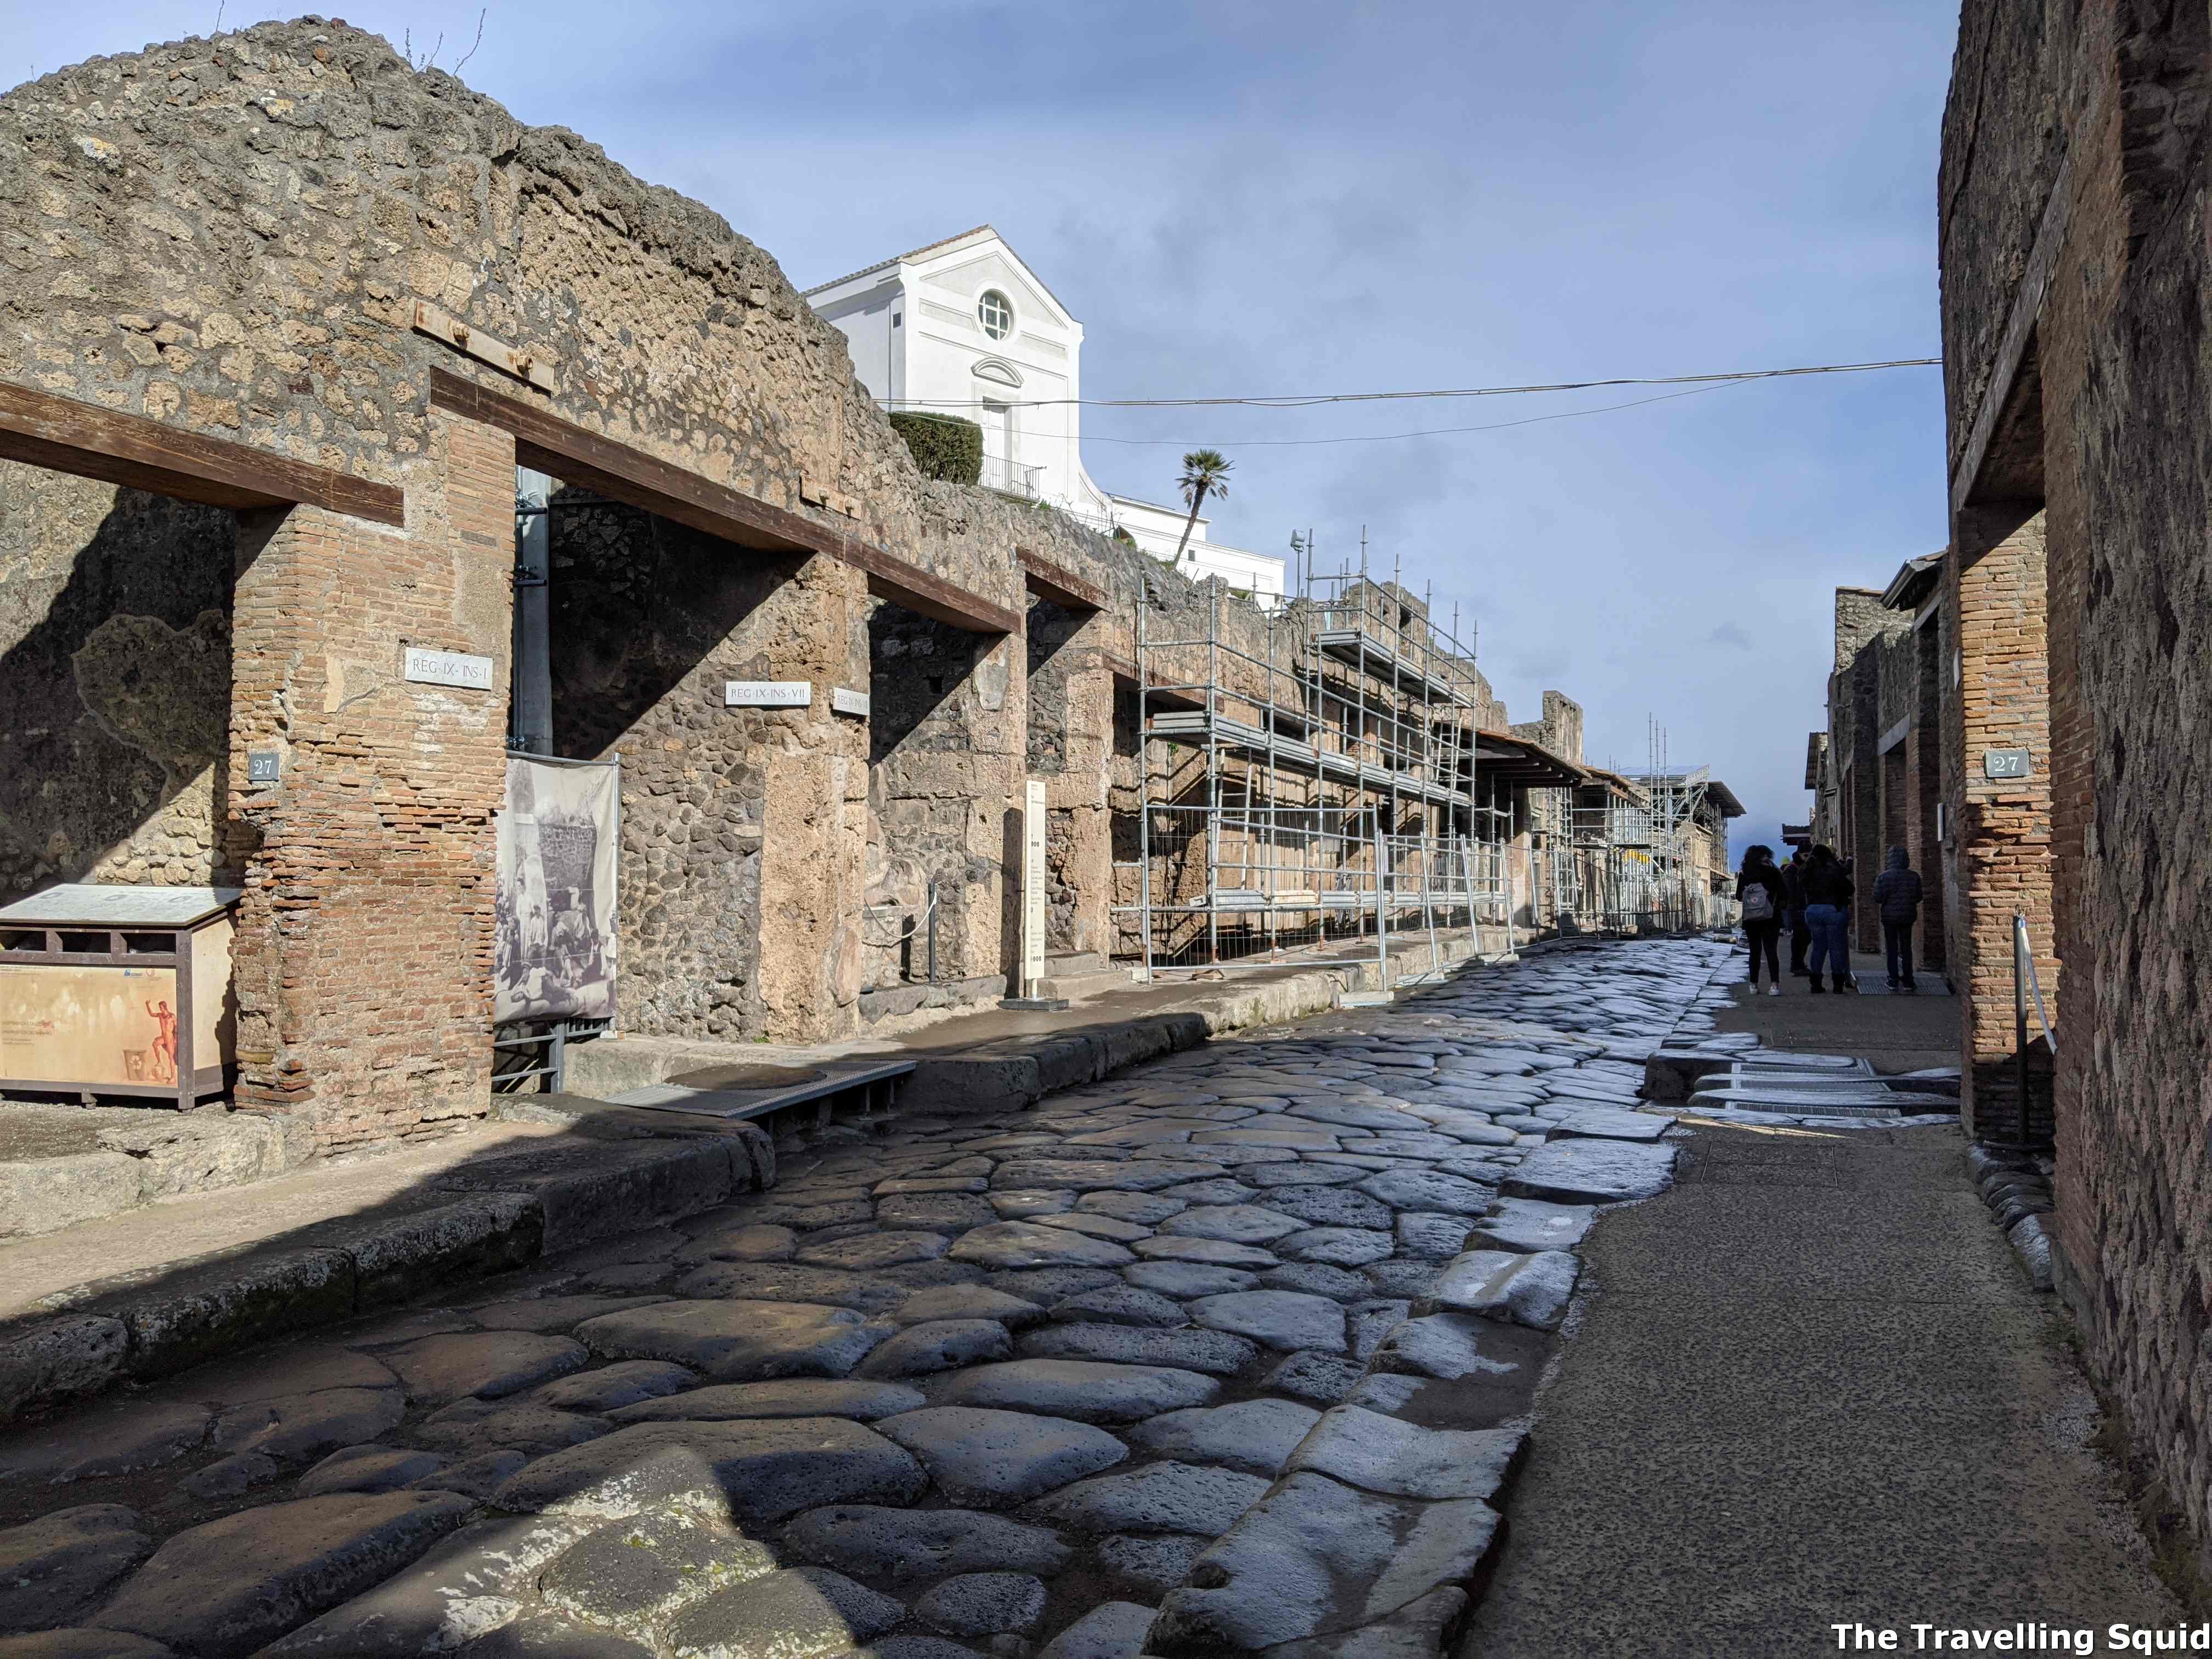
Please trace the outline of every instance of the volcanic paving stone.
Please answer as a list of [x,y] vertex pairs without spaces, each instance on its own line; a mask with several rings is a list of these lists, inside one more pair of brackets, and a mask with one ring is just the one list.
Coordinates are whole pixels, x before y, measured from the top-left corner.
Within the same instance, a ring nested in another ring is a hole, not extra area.
[[335,1451],[304,1474],[295,1486],[295,1495],[305,1498],[336,1492],[380,1492],[403,1488],[447,1465],[450,1460],[442,1454],[363,1444]]
[[675,1394],[696,1385],[700,1378],[685,1367],[659,1360],[636,1360],[620,1363],[562,1378],[532,1391],[518,1403],[587,1413],[603,1413],[641,1401]]
[[992,1210],[1000,1218],[1018,1219],[1066,1212],[1074,1206],[1077,1196],[1073,1189],[1019,1189],[994,1192],[988,1195]]
[[1154,1226],[1188,1208],[1188,1201],[1168,1194],[1107,1191],[1089,1193],[1076,1201],[1075,1209],[1081,1212],[1107,1216],[1140,1225]]
[[1186,1322],[1187,1316],[1178,1303],[1170,1297],[1124,1283],[1083,1292],[1054,1305],[1050,1317],[1060,1322],[1121,1324],[1138,1327],[1172,1328]]
[[878,1221],[884,1226],[953,1234],[999,1219],[1000,1215],[986,1197],[947,1193],[930,1194],[897,1194],[879,1200],[876,1207]]
[[919,1390],[899,1383],[876,1381],[792,1379],[709,1387],[619,1409],[611,1415],[616,1423],[744,1420],[800,1417],[838,1417],[866,1421],[919,1407],[925,1401]]
[[1152,1236],[1151,1227],[1120,1220],[1112,1217],[1077,1212],[1069,1212],[1039,1218],[1035,1224],[1054,1227],[1121,1243]]
[[1437,1588],[1474,1578],[1496,1538],[1498,1514],[1479,1501],[1451,1501],[1425,1504],[1361,1493],[1317,1474],[1290,1475],[1200,1557],[1190,1583],[1168,1595],[1150,1639],[1151,1649],[1168,1659],[1209,1659],[1374,1623]]
[[1460,1176],[1419,1170],[1402,1169],[1381,1171],[1359,1182],[1357,1189],[1398,1209],[1479,1216],[1487,1211],[1498,1194],[1492,1188]]
[[1085,1479],[1034,1502],[1024,1512],[1024,1517],[1085,1533],[1178,1533],[1215,1537],[1226,1531],[1268,1488],[1267,1478],[1225,1469],[1162,1461],[1127,1473]]
[[1352,1267],[1390,1257],[1396,1248],[1393,1233],[1358,1227],[1315,1227],[1279,1240],[1274,1245],[1279,1255],[1294,1261]]
[[504,1510],[621,1519],[672,1498],[714,1505],[726,1501],[732,1514],[744,1520],[776,1520],[821,1502],[915,1501],[927,1486],[923,1470],[904,1449],[871,1430],[842,1419],[804,1418],[726,1422],[645,1423],[625,1427],[603,1438],[541,1458],[501,1486],[494,1499]]
[[1364,1274],[1321,1262],[1292,1262],[1258,1275],[1258,1284],[1265,1287],[1318,1296],[1346,1302],[1372,1299],[1376,1288]]
[[793,1259],[802,1264],[864,1272],[897,1266],[908,1262],[933,1260],[945,1255],[950,1241],[939,1233],[918,1231],[882,1231],[848,1237],[821,1242],[810,1241],[800,1247]]
[[1156,1237],[1138,1242],[1134,1248],[1137,1255],[1147,1260],[1185,1261],[1211,1266],[1255,1268],[1279,1266],[1279,1258],[1271,1252],[1252,1245],[1202,1237]]
[[396,1425],[404,1414],[404,1403],[396,1390],[386,1389],[338,1389],[273,1399],[231,1408],[217,1418],[208,1444],[222,1453],[259,1453],[279,1461],[295,1461],[319,1456],[340,1446],[370,1441]]
[[1393,1224],[1390,1207],[1365,1194],[1335,1186],[1312,1186],[1270,1192],[1267,1200],[1267,1207],[1315,1226],[1348,1227],[1387,1230]]
[[1571,1297],[1579,1268],[1578,1258],[1564,1250],[1528,1253],[1474,1251],[1462,1255],[1448,1264],[1421,1303],[1423,1314],[1442,1311],[1480,1315],[1547,1330],[1558,1328]]
[[1134,1287],[1177,1298],[1189,1298],[1253,1288],[1260,1282],[1255,1274],[1243,1269],[1176,1261],[1144,1261],[1123,1270],[1123,1276]]
[[1039,1160],[1000,1164],[991,1180],[994,1190],[1065,1189],[1074,1194],[1097,1190],[1152,1191],[1186,1182],[1219,1177],[1224,1172],[1218,1164],[1161,1159],[1156,1160]]
[[688,1261],[716,1259],[739,1261],[772,1261],[789,1259],[798,1246],[799,1235],[788,1227],[754,1223],[728,1227],[696,1237],[678,1255],[678,1260]]
[[1008,1221],[976,1228],[963,1235],[950,1252],[955,1260],[1003,1269],[1073,1267],[1104,1267],[1122,1265],[1135,1259],[1120,1244],[1065,1229],[1028,1221]]
[[1237,1181],[1225,1178],[1212,1178],[1173,1188],[1167,1195],[1181,1199],[1192,1206],[1243,1205],[1260,1196],[1257,1190]]
[[1036,1659],[1137,1659],[1156,1613],[1151,1607],[1117,1601],[1097,1605],[1043,1647]]
[[676,1282],[675,1290],[685,1297],[816,1303],[870,1313],[884,1312],[900,1304],[913,1288],[878,1275],[866,1276],[836,1270],[791,1264],[747,1262],[718,1262],[702,1267]]
[[752,1381],[788,1376],[842,1376],[897,1328],[887,1320],[871,1320],[850,1309],[801,1303],[691,1301],[665,1303],[592,1319],[578,1327],[578,1334],[594,1352],[611,1358],[641,1357],[676,1361],[720,1381]]
[[1407,1255],[1431,1260],[1448,1259],[1462,1250],[1471,1224],[1468,1217],[1409,1211],[1398,1216],[1395,1231],[1399,1249]]
[[902,1605],[823,1567],[785,1570],[727,1588],[691,1605],[665,1626],[665,1650],[676,1659],[802,1659],[805,1656],[842,1654],[889,1629],[905,1614]]
[[1595,1218],[1595,1207],[1586,1205],[1561,1205],[1538,1200],[1507,1198],[1500,1200],[1493,1212],[1476,1223],[1467,1241],[1473,1246],[1516,1251],[1571,1250],[1580,1244]]
[[1522,1428],[1464,1431],[1425,1427],[1349,1404],[1332,1408],[1284,1466],[1286,1474],[1309,1470],[1373,1493],[1425,1500],[1466,1499],[1493,1500],[1512,1475],[1526,1437]]
[[95,1618],[99,1626],[133,1632],[191,1654],[243,1655],[392,1575],[468,1517],[475,1506],[465,1498],[440,1492],[321,1496],[248,1510],[188,1529],[170,1538]]
[[926,1389],[935,1404],[1000,1408],[1097,1423],[1133,1422],[1164,1412],[1212,1403],[1222,1386],[1215,1378],[1175,1368],[1051,1359],[1027,1359],[979,1367],[931,1380]]
[[573,1295],[504,1302],[467,1309],[467,1316],[488,1329],[562,1333],[586,1318],[665,1299],[658,1296],[595,1296]]
[[1502,1182],[1502,1189],[1507,1195],[1550,1200],[1564,1203],[1604,1203],[1655,1196],[1670,1187],[1676,1149],[1672,1144],[1643,1145],[1607,1139],[1576,1139],[1551,1141],[1535,1148]]
[[514,1393],[582,1367],[590,1358],[582,1345],[567,1338],[526,1331],[458,1333],[432,1335],[385,1352],[379,1358],[400,1377],[410,1401],[418,1405],[440,1405],[469,1396],[495,1397]]
[[422,1445],[456,1452],[475,1451],[488,1447],[508,1448],[538,1455],[582,1443],[609,1431],[613,1425],[604,1417],[568,1412],[508,1401],[469,1400],[460,1401],[433,1414],[410,1431],[411,1437]]
[[1328,1406],[1340,1402],[1360,1382],[1364,1373],[1361,1365],[1334,1355],[1315,1352],[1292,1353],[1267,1375],[1264,1385],[1272,1392],[1316,1405]]
[[1271,1347],[1285,1350],[1342,1351],[1346,1343],[1345,1310],[1336,1303],[1320,1297],[1276,1290],[1259,1290],[1200,1298],[1188,1305],[1194,1320],[1210,1328],[1248,1337]]
[[1048,1575],[1060,1572],[1072,1558],[1068,1547],[1051,1530],[994,1515],[959,1509],[913,1510],[860,1504],[837,1504],[811,1510],[795,1519],[782,1534],[785,1550],[801,1559],[823,1564],[855,1576],[894,1581],[994,1569]]
[[1089,1267],[1060,1267],[1006,1271],[989,1276],[990,1288],[1048,1308],[1071,1297],[1121,1282],[1121,1274],[1114,1269]]
[[769,1549],[694,1511],[678,1508],[611,1523],[578,1541],[549,1567],[540,1579],[541,1591],[553,1608],[645,1638],[658,1620],[731,1583],[763,1577],[776,1569],[775,1557]]
[[1046,1585],[1031,1575],[1006,1572],[987,1572],[956,1576],[939,1583],[914,1605],[915,1616],[930,1628],[956,1636],[980,1636],[1032,1632],[1043,1617],[1047,1602]]
[[154,1550],[136,1512],[119,1504],[90,1504],[61,1510],[0,1533],[0,1634],[63,1626],[89,1607],[106,1589]]
[[857,1375],[877,1378],[895,1378],[939,1372],[976,1363],[1010,1358],[1013,1351],[1006,1328],[994,1320],[943,1320],[911,1326],[881,1344],[862,1361]]
[[550,1613],[529,1613],[470,1644],[465,1651],[466,1659],[654,1659],[651,1650],[641,1643],[597,1626],[571,1622]]
[[1042,1322],[1047,1310],[1037,1304],[979,1285],[946,1285],[916,1291],[892,1312],[892,1319],[902,1327],[951,1320],[992,1319],[1014,1330]]
[[0,1438],[0,1487],[14,1480],[59,1483],[133,1472],[168,1463],[196,1449],[204,1442],[211,1416],[204,1406],[179,1401],[152,1401],[118,1407],[106,1406],[32,1427],[16,1427]]
[[1261,1398],[1225,1406],[1163,1413],[1127,1431],[1127,1437],[1135,1448],[1186,1463],[1223,1467],[1272,1478],[1322,1415],[1310,1407],[1278,1399]]
[[1022,1358],[1097,1360],[1121,1364],[1167,1365],[1224,1376],[1234,1376],[1257,1358],[1255,1345],[1233,1335],[1213,1330],[1144,1328],[1122,1325],[1057,1324],[1028,1333],[1020,1339],[1015,1350]]
[[[1155,1601],[1185,1582],[1199,1555],[1213,1541],[1211,1536],[1164,1534],[1109,1534],[1095,1540],[1091,1552],[1100,1571],[1122,1587]],[[1139,1649],[1133,1644],[1125,1650],[1129,1656],[1138,1655]]]
[[1081,1423],[1015,1411],[939,1406],[882,1420],[876,1427],[919,1458],[939,1488],[956,1504],[1004,1509],[1126,1459],[1127,1449],[1112,1435]]

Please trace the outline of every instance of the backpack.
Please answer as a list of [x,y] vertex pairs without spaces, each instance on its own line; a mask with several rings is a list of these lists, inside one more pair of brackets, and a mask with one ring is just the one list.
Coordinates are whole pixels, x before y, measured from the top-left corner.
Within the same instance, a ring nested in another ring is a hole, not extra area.
[[1766,887],[1760,883],[1752,883],[1745,888],[1741,900],[1743,921],[1765,921],[1773,919],[1775,914],[1773,902]]

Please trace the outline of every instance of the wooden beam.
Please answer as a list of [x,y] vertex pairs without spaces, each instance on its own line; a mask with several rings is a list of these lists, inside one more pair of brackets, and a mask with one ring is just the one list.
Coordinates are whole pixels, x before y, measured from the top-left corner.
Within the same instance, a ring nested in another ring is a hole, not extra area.
[[239,510],[301,503],[395,526],[404,525],[402,489],[283,457],[248,445],[180,429],[148,417],[113,410],[20,385],[0,382],[0,458],[180,499]]
[[871,544],[754,497],[442,369],[432,369],[432,405],[507,431],[515,437],[518,463],[744,547],[783,554],[831,556],[866,572],[871,592],[933,619],[978,634],[1007,634],[1021,630],[1020,614],[985,600]]
[[1017,560],[1024,572],[1025,585],[1030,590],[1058,605],[1075,610],[1103,611],[1110,608],[1110,596],[1103,589],[1061,565],[1025,548],[1016,549]]

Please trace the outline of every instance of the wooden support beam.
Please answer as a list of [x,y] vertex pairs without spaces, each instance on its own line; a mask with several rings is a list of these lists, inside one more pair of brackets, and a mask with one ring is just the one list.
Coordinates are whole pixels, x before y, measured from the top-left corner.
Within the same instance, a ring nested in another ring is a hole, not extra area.
[[867,573],[871,592],[938,621],[978,634],[1019,632],[1023,619],[1017,612],[971,594],[875,545],[760,500],[442,369],[432,370],[432,406],[507,431],[516,439],[517,463],[743,546],[775,553],[833,557]]
[[184,430],[147,417],[103,408],[21,385],[0,382],[0,458],[188,501],[238,510],[302,503],[397,527],[404,524],[402,489],[270,453],[249,445]]
[[1025,584],[1029,590],[1058,605],[1074,610],[1104,611],[1110,608],[1110,596],[1102,588],[1061,565],[1025,548],[1017,548],[1017,560],[1024,572]]

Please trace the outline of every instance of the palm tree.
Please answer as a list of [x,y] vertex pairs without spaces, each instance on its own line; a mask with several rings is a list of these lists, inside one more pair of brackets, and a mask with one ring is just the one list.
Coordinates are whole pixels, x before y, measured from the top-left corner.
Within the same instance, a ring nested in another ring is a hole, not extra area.
[[1178,567],[1202,505],[1210,495],[1216,498],[1226,497],[1226,476],[1234,465],[1217,450],[1204,448],[1188,453],[1182,459],[1182,471],[1177,482],[1190,510],[1172,563]]

